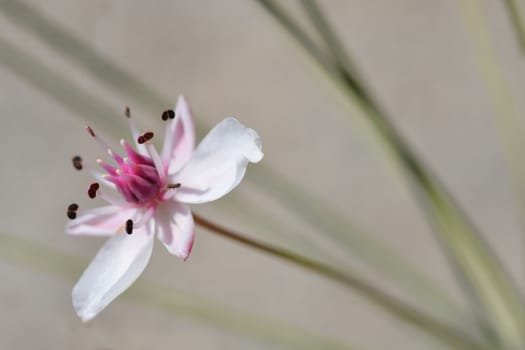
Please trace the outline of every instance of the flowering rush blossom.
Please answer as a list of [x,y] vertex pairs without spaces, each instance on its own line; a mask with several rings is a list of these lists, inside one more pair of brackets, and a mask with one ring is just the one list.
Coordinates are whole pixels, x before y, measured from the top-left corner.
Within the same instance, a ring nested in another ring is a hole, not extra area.
[[[89,126],[85,129],[104,149],[116,164],[111,165],[99,159],[98,164],[107,174],[103,174],[92,171],[97,181],[89,186],[88,194],[90,198],[100,197],[109,205],[83,211],[75,203],[69,206],[67,214],[71,220],[66,227],[66,232],[72,235],[110,236],[83,274],[73,289],[72,298],[75,311],[84,322],[93,318],[137,279],[147,265],[152,252],[155,234],[170,253],[184,260],[188,258],[194,242],[194,221],[188,204],[204,203],[218,199],[233,190],[242,180],[249,162],[259,162],[263,157],[260,138],[255,131],[246,127],[234,118],[227,118],[214,127],[195,149],[195,131],[191,112],[186,100],[181,95],[174,110],[163,111],[162,118],[167,124],[162,152],[158,153],[151,141],[153,132],[139,134],[127,109],[126,113],[136,149],[124,140],[120,142],[127,156],[122,157],[111,149],[105,141]],[[81,157],[75,156],[72,163],[78,170],[82,168]],[[119,195],[114,196],[101,189],[99,183],[106,185]]]

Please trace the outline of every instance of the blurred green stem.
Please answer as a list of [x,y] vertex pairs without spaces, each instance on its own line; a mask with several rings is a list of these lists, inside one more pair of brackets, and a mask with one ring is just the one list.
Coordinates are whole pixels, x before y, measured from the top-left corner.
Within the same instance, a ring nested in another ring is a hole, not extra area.
[[503,0],[507,8],[511,21],[513,25],[516,37],[522,53],[525,55],[525,25],[524,12],[525,10],[523,0]]
[[[343,67],[336,69],[332,67],[325,68],[325,63],[312,56],[328,76],[355,107],[362,113],[378,140],[384,146],[383,150],[388,153],[409,181],[409,185],[413,189],[437,235],[451,260],[451,266],[458,268],[457,275],[460,282],[465,282],[466,291],[474,297],[482,307],[482,315],[496,333],[500,342],[512,349],[525,347],[525,316],[522,300],[519,292],[510,277],[500,264],[497,258],[444,187],[411,149],[394,127],[384,113],[355,76]],[[303,39],[298,39],[296,34],[298,26],[282,7],[272,0],[257,0],[304,48]],[[316,5],[313,10],[320,10]]]
[[475,57],[484,79],[488,94],[493,106],[503,142],[508,165],[511,171],[516,192],[517,201],[521,210],[520,214],[521,222],[525,227],[525,163],[523,159],[523,153],[525,149],[525,122],[524,112],[514,97],[511,89],[505,77],[497,58],[495,49],[492,44],[493,40],[479,2],[468,0],[462,0],[462,13],[465,26],[472,39],[475,51]]
[[[525,131],[523,110],[514,97],[497,57],[497,53],[493,45],[493,40],[480,3],[472,0],[463,0],[461,4],[465,26],[472,39],[475,50],[475,55],[483,77],[494,109],[501,135],[505,148],[505,153],[513,178],[522,226],[525,226],[525,163],[523,159],[523,153],[525,149]],[[524,55],[525,53],[525,30],[523,20],[523,2],[508,0],[506,4]],[[525,334],[525,326],[523,326],[521,334]]]
[[421,313],[413,308],[394,299],[364,280],[357,277],[357,274],[352,274],[340,271],[304,256],[299,255],[286,249],[274,246],[249,238],[247,235],[238,233],[216,224],[194,213],[193,214],[196,224],[205,228],[214,233],[284,260],[337,282],[358,292],[370,301],[388,311],[394,316],[401,320],[421,329],[422,330],[435,337],[443,343],[456,349],[484,349],[481,345],[464,334]]
[[355,76],[359,75],[356,67],[347,54],[341,41],[333,30],[329,24],[328,20],[325,16],[316,2],[307,0],[300,0],[301,3],[307,15],[315,28],[319,33],[324,43],[327,47],[333,60],[333,64],[340,70],[340,74],[344,74],[345,70],[350,72]]

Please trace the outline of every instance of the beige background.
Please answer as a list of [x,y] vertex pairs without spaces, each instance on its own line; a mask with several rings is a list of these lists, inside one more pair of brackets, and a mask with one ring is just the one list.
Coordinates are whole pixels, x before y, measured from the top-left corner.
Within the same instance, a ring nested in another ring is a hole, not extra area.
[[[262,9],[251,1],[71,1],[52,0],[27,2],[137,77],[175,101],[179,92],[186,94],[199,119],[210,126],[232,114],[260,133],[264,143],[265,163],[328,202],[383,239],[459,298],[460,293],[429,229],[406,189],[390,172],[360,133],[346,120],[346,111],[330,86]],[[386,0],[322,1],[372,88],[403,133],[463,204],[516,277],[524,275],[518,219],[493,111],[456,1]],[[159,244],[143,278],[240,308],[289,321],[341,341],[371,349],[399,349],[440,348],[356,295],[294,267],[198,230],[192,257],[186,264],[169,255]],[[5,67],[0,65],[0,128],[1,132],[0,213],[2,231],[81,258],[87,264],[103,241],[86,238],[71,238],[64,235],[65,208],[71,201],[94,205],[83,198],[89,177],[72,171],[69,157],[78,153],[92,162],[101,152],[83,132],[84,115],[74,113]],[[277,346],[245,337],[175,313],[167,313],[119,298],[93,322],[83,325],[72,312],[70,293],[73,283],[0,259],[0,349],[136,349],[169,348],[211,349],[269,349]],[[129,104],[142,125],[160,131],[160,119],[113,91],[36,39],[0,13],[0,36],[110,104],[117,111]],[[524,62],[516,44],[507,16],[499,1],[485,1],[500,63],[520,102],[525,90]],[[282,208],[247,181],[237,190],[246,194],[243,198],[262,204],[280,220],[303,231],[307,240],[317,236],[314,229]],[[248,221],[221,210],[227,201],[194,209],[231,227],[257,233],[260,238],[284,244],[276,231],[265,237],[263,228],[253,229]],[[123,121],[120,136],[128,137]],[[253,165],[246,175],[258,170]]]

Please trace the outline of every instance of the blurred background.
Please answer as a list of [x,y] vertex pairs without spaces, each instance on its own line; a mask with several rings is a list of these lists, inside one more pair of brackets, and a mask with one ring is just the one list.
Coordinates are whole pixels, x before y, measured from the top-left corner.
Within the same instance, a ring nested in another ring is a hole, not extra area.
[[[447,293],[460,316],[444,311],[439,318],[462,325],[469,324],[467,305],[439,245],[402,179],[396,177],[359,124],[346,117],[352,113],[326,78],[262,8],[254,1],[68,1],[0,1],[0,117],[2,170],[0,174],[0,349],[9,349],[259,349],[289,348],[438,349],[447,348],[354,293],[331,281],[198,228],[191,258],[183,263],[157,244],[152,260],[136,286],[115,301],[93,321],[84,325],[73,312],[70,295],[73,285],[104,240],[65,236],[66,206],[73,201],[84,207],[98,206],[84,195],[90,182],[89,173],[74,171],[70,158],[79,153],[91,166],[102,153],[83,130],[87,122],[117,146],[120,138],[130,138],[122,112],[128,105],[142,130],[162,131],[161,111],[173,106],[179,93],[185,94],[200,125],[199,137],[225,117],[234,116],[261,134],[265,159],[248,168],[246,179],[232,195],[215,203],[193,207],[194,211],[227,227],[339,267],[345,267],[408,304],[414,299],[411,293],[395,286],[363,261],[364,252],[380,262],[383,252],[365,242],[381,242]],[[443,181],[475,223],[519,285],[525,287],[522,233],[502,136],[462,10],[456,1],[408,0],[326,0],[320,2],[372,91],[408,142]],[[525,63],[504,2],[486,0],[482,6],[503,75],[520,104],[525,92]],[[324,231],[326,227],[359,232],[359,238],[340,241]],[[148,290],[162,289],[171,299],[167,302]],[[287,8],[299,16],[302,10],[289,0]],[[324,221],[312,216],[308,209],[321,215]],[[326,217],[321,210],[336,214]]]

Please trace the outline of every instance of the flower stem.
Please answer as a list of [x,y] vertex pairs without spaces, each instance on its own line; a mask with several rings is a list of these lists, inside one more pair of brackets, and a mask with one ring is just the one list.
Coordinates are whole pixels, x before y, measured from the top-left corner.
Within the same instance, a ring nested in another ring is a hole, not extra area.
[[284,260],[337,282],[359,293],[373,303],[385,309],[398,318],[408,323],[421,328],[432,335],[436,336],[440,341],[454,349],[485,349],[482,345],[461,332],[449,326],[422,313],[411,306],[397,300],[356,275],[348,272],[343,272],[323,263],[282,248],[250,238],[246,235],[228,229],[208,220],[197,214],[193,213],[195,223],[211,232]]

